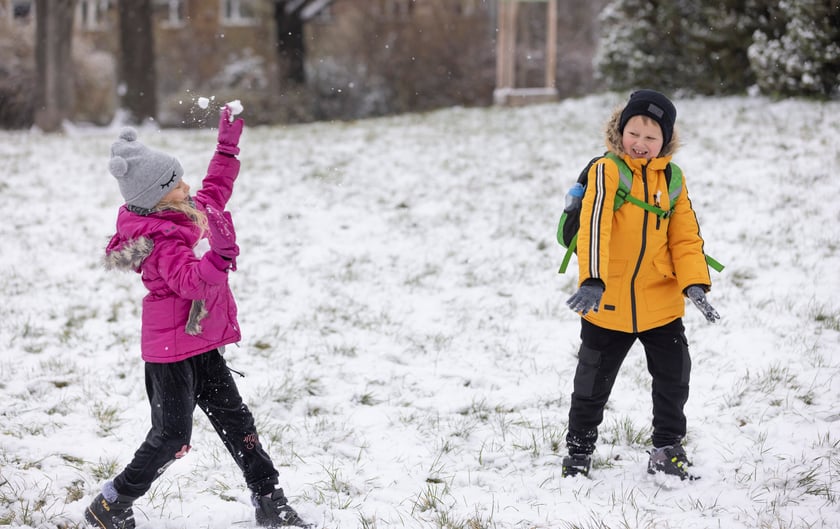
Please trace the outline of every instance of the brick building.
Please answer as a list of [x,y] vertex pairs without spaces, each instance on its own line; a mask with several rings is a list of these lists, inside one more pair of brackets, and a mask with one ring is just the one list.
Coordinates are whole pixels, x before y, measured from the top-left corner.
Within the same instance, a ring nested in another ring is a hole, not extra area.
[[[495,80],[496,0],[288,0],[279,3],[293,7],[306,6],[302,9],[305,85],[288,80],[278,52],[278,20],[275,0],[153,0],[153,33],[156,67],[158,120],[165,126],[193,126],[191,111],[198,96],[215,96],[217,100],[242,99],[260,110],[260,119],[267,123],[313,119],[346,119],[456,105],[491,105]],[[117,0],[77,0],[73,47],[77,92],[85,96],[78,101],[74,119],[102,124],[112,120],[118,104],[118,23]],[[594,49],[578,32],[592,25],[593,17],[584,13],[584,23],[567,19],[560,22],[578,28],[577,33],[559,32],[558,87],[562,96],[574,94],[570,81],[579,85],[591,77],[591,59]],[[524,16],[517,86],[542,81],[544,40],[542,10],[532,17]],[[32,0],[0,0],[0,24],[33,27]],[[578,0],[560,0],[564,15],[580,9]],[[575,48],[562,50],[570,41]]]

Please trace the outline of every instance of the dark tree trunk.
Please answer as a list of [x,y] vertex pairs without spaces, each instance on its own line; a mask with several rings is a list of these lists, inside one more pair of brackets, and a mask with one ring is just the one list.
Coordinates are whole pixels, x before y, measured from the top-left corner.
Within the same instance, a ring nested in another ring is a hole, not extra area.
[[277,30],[277,46],[278,58],[281,70],[281,81],[290,80],[302,84],[306,82],[304,63],[305,58],[304,21],[301,16],[303,8],[308,2],[284,0],[276,0],[275,5],[275,15]]
[[74,14],[76,0],[36,0],[36,58],[37,80],[35,97],[36,103],[34,120],[36,126],[46,132],[54,132],[60,130],[63,122],[68,116],[75,101],[74,86],[74,72],[72,66],[72,41]]
[[130,122],[138,124],[147,119],[155,119],[157,108],[157,82],[155,64],[154,41],[152,27],[152,0],[117,1],[118,10],[121,53],[120,62],[120,80],[125,89],[122,98],[122,107],[128,114],[127,118]]

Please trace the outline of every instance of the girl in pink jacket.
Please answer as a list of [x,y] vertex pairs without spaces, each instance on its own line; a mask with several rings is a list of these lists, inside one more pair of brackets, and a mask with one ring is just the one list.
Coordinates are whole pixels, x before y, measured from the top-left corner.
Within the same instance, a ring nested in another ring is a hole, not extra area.
[[[251,412],[243,402],[222,354],[224,346],[241,340],[236,305],[228,284],[228,273],[235,270],[239,251],[230,214],[224,211],[240,168],[238,143],[244,124],[242,119],[232,120],[230,107],[223,108],[219,121],[218,144],[199,192],[191,198],[179,160],[140,144],[135,129],[125,128],[111,148],[109,171],[117,179],[125,204],[118,212],[117,231],[106,248],[105,267],[138,272],[149,293],[143,298],[141,346],[152,425],[148,435],[124,470],[105,485],[85,512],[85,520],[93,527],[104,529],[134,529],[133,502],[148,491],[153,481],[173,462],[188,453],[195,405],[203,410],[242,471],[251,492],[258,525],[268,527],[294,526],[309,527],[288,504],[282,489],[278,488],[278,472],[259,442]],[[209,240],[209,250],[201,255],[199,241]]]

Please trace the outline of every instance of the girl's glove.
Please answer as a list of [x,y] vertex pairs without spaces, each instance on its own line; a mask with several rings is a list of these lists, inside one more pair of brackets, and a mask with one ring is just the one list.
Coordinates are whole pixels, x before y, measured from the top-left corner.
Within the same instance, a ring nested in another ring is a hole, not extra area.
[[576,293],[567,300],[567,305],[575,312],[579,312],[584,316],[591,310],[597,313],[604,290],[604,286],[598,282],[588,283],[584,282]]
[[715,323],[715,321],[720,319],[720,316],[716,310],[707,302],[705,294],[705,288],[701,285],[691,285],[684,290],[686,295],[710,323]]
[[236,270],[236,258],[239,254],[239,248],[236,242],[236,236],[230,213],[226,211],[222,212],[208,205],[205,209],[207,215],[209,232],[209,243],[212,251],[230,263],[229,270]]
[[238,155],[240,151],[238,147],[238,143],[244,126],[244,119],[238,118],[231,122],[232,112],[229,106],[226,105],[221,112],[218,129],[218,139],[217,152],[233,155]]

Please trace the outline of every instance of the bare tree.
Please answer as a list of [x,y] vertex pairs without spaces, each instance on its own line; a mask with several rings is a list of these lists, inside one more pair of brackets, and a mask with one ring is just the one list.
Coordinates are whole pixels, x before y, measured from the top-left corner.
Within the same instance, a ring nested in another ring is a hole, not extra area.
[[277,50],[281,73],[281,79],[288,80],[303,84],[305,80],[304,60],[305,56],[305,44],[303,36],[303,21],[300,15],[302,6],[307,2],[289,0],[277,0],[275,4],[275,16],[277,28]]
[[277,29],[277,49],[279,62],[281,70],[281,81],[289,80],[301,84],[306,83],[305,64],[306,50],[304,36],[304,27],[306,22],[331,4],[334,0],[275,0],[275,17]]
[[157,115],[157,80],[155,66],[154,42],[152,26],[152,0],[117,1],[118,11],[121,54],[120,59],[120,81],[123,86],[122,107],[128,114],[128,122],[139,123],[147,119],[155,119]]
[[36,22],[36,43],[35,48],[37,79],[35,94],[36,107],[35,114],[35,125],[47,132],[60,131],[63,121],[68,115],[75,101],[72,61],[72,40],[74,16],[76,0],[35,0]]

